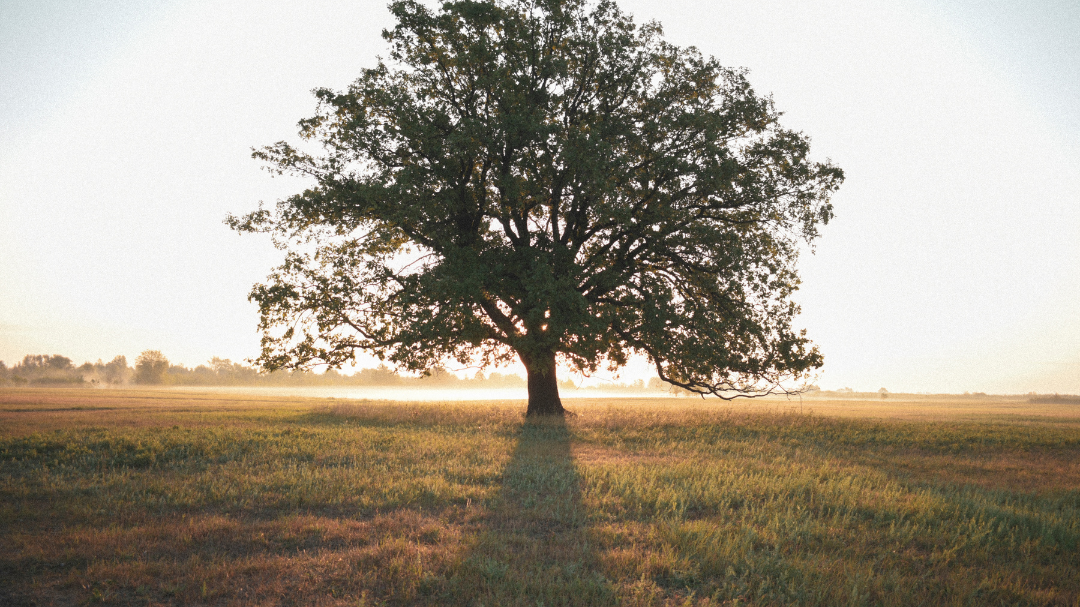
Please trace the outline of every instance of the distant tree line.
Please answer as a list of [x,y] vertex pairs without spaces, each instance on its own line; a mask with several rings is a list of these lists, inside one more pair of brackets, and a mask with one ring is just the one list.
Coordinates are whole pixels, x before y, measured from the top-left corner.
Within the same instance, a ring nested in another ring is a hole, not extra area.
[[[349,375],[333,369],[320,373],[304,370],[261,372],[252,367],[226,359],[214,357],[206,364],[191,368],[171,363],[163,353],[157,350],[147,350],[140,353],[131,367],[124,355],[118,355],[108,362],[85,363],[77,367],[71,358],[60,355],[28,355],[10,368],[0,361],[0,386],[113,386],[136,385],[185,386],[347,386],[493,388],[525,388],[526,380],[517,374],[477,371],[472,378],[461,378],[442,367],[431,369],[426,376],[403,376],[384,365],[359,370]],[[686,392],[654,377],[647,382],[639,379],[628,383],[611,382],[582,389],[569,379],[560,381],[560,388],[612,391],[659,391]]]
[[130,382],[134,373],[124,356],[117,356],[107,364],[100,360],[96,363],[86,363],[77,367],[70,358],[59,355],[26,355],[22,361],[9,368],[0,360],[0,385],[18,385],[22,384],[43,385],[67,385],[89,383],[96,383],[122,385]]
[[1073,404],[1080,405],[1080,395],[1059,394],[1042,395],[1036,394],[1029,395],[1028,402],[1035,404]]
[[125,356],[117,356],[108,362],[99,361],[76,366],[70,358],[60,355],[28,355],[10,368],[0,360],[0,385],[72,386],[77,385],[105,385],[118,386],[127,384],[185,386],[334,386],[471,387],[506,388],[526,386],[525,380],[518,375],[479,371],[471,378],[463,379],[442,368],[431,369],[426,376],[416,377],[402,376],[384,365],[347,374],[331,369],[323,373],[302,370],[261,373],[250,366],[215,357],[206,364],[191,368],[171,363],[159,350],[146,350],[136,358],[134,366],[130,366]]

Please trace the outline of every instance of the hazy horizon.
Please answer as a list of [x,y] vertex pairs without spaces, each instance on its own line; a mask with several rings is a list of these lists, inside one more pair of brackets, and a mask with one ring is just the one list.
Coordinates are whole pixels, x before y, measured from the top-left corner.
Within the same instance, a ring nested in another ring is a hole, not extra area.
[[[618,3],[639,22],[659,20],[669,41],[714,55],[725,65],[746,66],[756,91],[773,95],[785,125],[809,134],[815,159],[831,158],[848,177],[835,199],[836,219],[824,228],[815,253],[801,259],[802,289],[793,297],[804,309],[798,322],[826,356],[818,382],[824,388],[939,393],[1080,393],[1080,36],[1080,5],[1068,2],[924,1],[713,2],[627,0]],[[309,3],[177,0],[152,5],[95,0],[77,5],[16,0],[0,7],[0,296],[0,359],[10,366],[29,354],[61,354],[79,363],[160,349],[174,363],[195,367],[215,356],[240,361],[258,355],[257,310],[245,297],[281,258],[266,239],[238,236],[221,223],[228,212],[240,213],[298,191],[302,180],[269,177],[250,156],[250,148],[296,138],[296,122],[314,112],[313,87],[342,88],[387,50],[378,32],[393,23],[383,1]],[[638,359],[617,380],[649,378],[649,367]]]

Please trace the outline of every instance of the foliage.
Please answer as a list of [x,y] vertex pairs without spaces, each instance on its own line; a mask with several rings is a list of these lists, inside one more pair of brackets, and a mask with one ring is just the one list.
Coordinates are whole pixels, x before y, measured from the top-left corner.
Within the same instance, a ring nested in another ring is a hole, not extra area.
[[215,356],[206,364],[192,368],[170,363],[160,351],[147,350],[137,360],[145,358],[142,374],[128,366],[126,357],[120,354],[106,364],[100,360],[75,367],[70,358],[58,355],[30,355],[10,369],[0,360],[0,385],[27,385],[88,384],[120,386],[134,380],[141,384],[162,384],[174,386],[394,386],[418,388],[431,387],[483,388],[513,388],[525,386],[525,380],[516,374],[490,373],[477,372],[473,378],[463,379],[448,371],[438,368],[426,375],[418,377],[403,376],[383,365],[370,369],[361,369],[350,375],[334,372],[319,374],[303,369],[261,373],[258,369]]
[[72,360],[67,357],[59,355],[26,355],[21,362],[17,365],[23,372],[30,373],[37,371],[51,370],[63,372],[72,370],[74,367]]
[[102,369],[102,378],[105,383],[112,384],[122,384],[127,382],[130,378],[132,373],[127,363],[126,357],[122,355],[118,355],[112,360],[104,365]]
[[554,385],[556,355],[581,371],[622,364],[635,352],[649,357],[661,378],[691,391],[730,397],[768,392],[822,364],[819,352],[791,326],[798,309],[789,299],[799,283],[794,264],[801,244],[813,241],[833,213],[829,199],[844,177],[838,167],[809,160],[809,138],[781,126],[771,98],[756,95],[743,72],[664,41],[658,24],[637,25],[608,0],[499,0],[447,2],[436,12],[413,0],[391,3],[398,25],[385,33],[392,61],[367,70],[343,93],[319,88],[317,114],[300,122],[300,137],[322,148],[318,153],[283,142],[255,152],[274,171],[308,176],[313,187],[267,208],[227,220],[238,231],[270,232],[288,253],[284,263],[250,293],[260,307],[263,350],[257,362],[268,369],[300,368],[315,362],[342,365],[363,348],[409,370],[429,369],[447,358],[484,364],[519,357],[530,371],[530,389]]
[[170,368],[170,364],[167,358],[158,350],[145,350],[136,358],[135,373],[135,382],[142,384],[161,384],[165,383],[166,375]]
[[86,362],[78,368],[84,382],[101,385],[123,385],[131,381],[135,371],[129,367],[125,356],[119,354],[106,364],[100,359],[95,363]]
[[0,381],[6,380],[16,384],[25,383],[44,385],[73,384],[82,383],[83,379],[70,358],[60,355],[26,355],[22,361],[0,375]]
[[0,361],[0,385],[9,384],[47,385],[80,384],[87,383],[120,385],[128,382],[133,372],[128,366],[125,356],[118,356],[108,363],[104,363],[100,360],[95,363],[87,362],[77,368],[69,357],[58,355],[26,355],[23,360],[9,369]]

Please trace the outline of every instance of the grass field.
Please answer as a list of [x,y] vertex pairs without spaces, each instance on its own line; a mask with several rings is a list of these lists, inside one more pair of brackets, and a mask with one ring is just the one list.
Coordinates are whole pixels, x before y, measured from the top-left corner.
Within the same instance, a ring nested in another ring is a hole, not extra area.
[[410,605],[1080,605],[1080,407],[993,399],[893,398],[886,401],[771,401],[725,406],[695,401],[569,401],[576,415],[564,424],[523,422],[524,403],[400,404],[161,391],[0,389],[0,605]]

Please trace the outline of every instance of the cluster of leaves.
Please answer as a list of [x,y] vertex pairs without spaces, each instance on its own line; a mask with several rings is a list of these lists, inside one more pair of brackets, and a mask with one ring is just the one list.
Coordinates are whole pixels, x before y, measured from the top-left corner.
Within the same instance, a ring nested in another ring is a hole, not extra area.
[[446,2],[438,13],[413,0],[390,4],[399,25],[385,33],[392,61],[366,70],[345,92],[317,89],[318,112],[300,123],[302,138],[321,147],[320,153],[282,142],[256,152],[275,171],[309,176],[314,186],[277,204],[228,221],[236,230],[271,233],[288,253],[284,264],[250,294],[260,307],[264,349],[258,362],[267,369],[302,368],[313,363],[348,364],[361,348],[407,369],[422,370],[447,359],[484,364],[520,358],[530,370],[548,371],[558,356],[583,372],[622,365],[633,352],[649,357],[661,378],[691,391],[726,396],[770,391],[822,364],[819,352],[791,325],[799,308],[789,299],[799,283],[794,266],[799,250],[833,214],[829,198],[844,178],[839,167],[809,160],[808,137],[780,126],[772,99],[755,94],[743,70],[726,68],[696,51],[666,43],[657,24],[637,25],[611,1],[507,0]]

